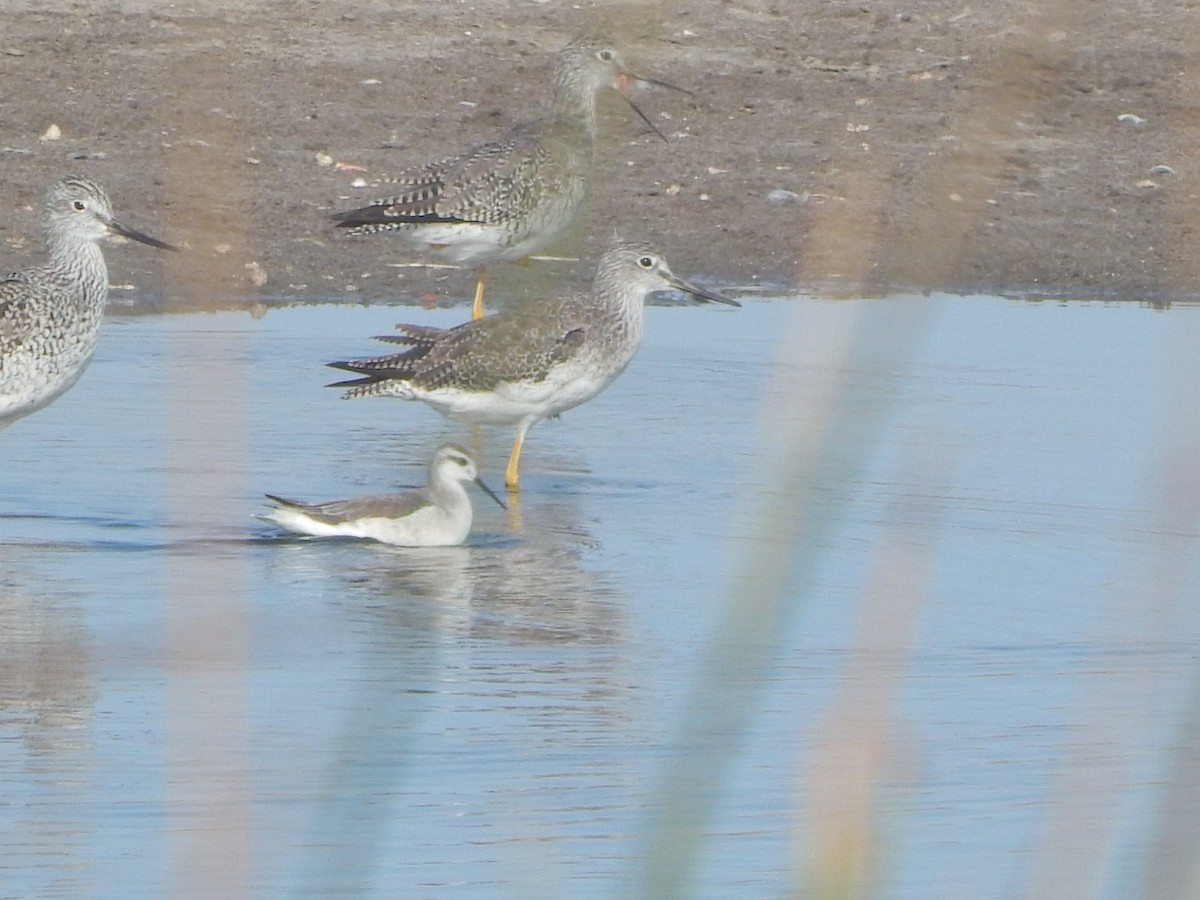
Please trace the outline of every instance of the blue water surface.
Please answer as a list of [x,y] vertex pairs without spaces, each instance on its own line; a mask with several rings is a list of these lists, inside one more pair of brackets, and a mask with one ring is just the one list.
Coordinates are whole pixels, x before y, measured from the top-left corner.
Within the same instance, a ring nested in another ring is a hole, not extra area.
[[[876,895],[897,898],[1008,898],[1061,882],[1101,892],[1137,884],[1156,839],[1200,653],[1197,548],[1197,308],[938,296],[839,301],[802,297],[747,300],[743,308],[651,306],[642,351],[620,380],[591,403],[534,428],[524,448],[521,497],[507,512],[476,495],[476,527],[466,547],[427,551],[285,537],[257,518],[266,491],[315,501],[420,483],[428,454],[447,438],[477,447],[486,481],[499,488],[511,434],[505,428],[466,429],[413,402],[339,399],[324,361],[376,352],[369,339],[400,320],[451,325],[463,310],[334,306],[112,318],[86,377],[52,407],[5,430],[0,527],[0,897],[191,895],[588,898],[646,896],[664,852],[688,859],[687,897],[781,898],[821,872],[830,838],[853,814],[856,785],[870,785],[868,849]],[[667,788],[692,766],[704,776],[696,843],[663,844]],[[723,671],[713,648],[758,610],[768,610],[746,663]],[[794,471],[817,459],[800,488]]]

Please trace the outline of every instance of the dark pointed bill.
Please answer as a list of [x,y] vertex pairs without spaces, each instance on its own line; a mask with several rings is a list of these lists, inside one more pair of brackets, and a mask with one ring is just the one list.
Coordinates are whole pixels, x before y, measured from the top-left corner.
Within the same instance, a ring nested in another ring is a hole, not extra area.
[[694,97],[694,93],[688,90],[658,79],[648,77],[629,71],[622,71],[619,75],[618,90],[621,95],[634,111],[651,130],[665,142],[669,142],[668,139],[633,101],[626,92],[626,88],[629,82],[636,81],[669,89]]
[[695,99],[696,94],[689,90],[670,83],[665,81],[633,73],[626,73],[630,79],[669,89],[686,95]]
[[740,303],[715,292],[704,289],[690,283],[676,276],[672,275],[669,280],[674,288],[703,300],[716,302],[740,308]]
[[480,477],[476,477],[473,482],[484,492],[490,497],[502,508],[507,510],[507,507],[503,500],[498,496],[484,483]]
[[178,252],[179,248],[127,227],[115,221],[109,221],[106,226],[113,233],[156,248],[174,252]]
[[638,116],[648,125],[651,130],[665,142],[669,142],[667,137],[661,132],[647,116],[628,96],[623,93],[621,95]]

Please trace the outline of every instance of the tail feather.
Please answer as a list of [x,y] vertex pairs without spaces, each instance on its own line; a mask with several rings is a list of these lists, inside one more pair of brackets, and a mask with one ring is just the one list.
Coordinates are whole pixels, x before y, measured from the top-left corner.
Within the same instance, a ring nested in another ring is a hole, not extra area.
[[403,323],[399,323],[394,327],[403,334],[417,341],[432,343],[440,338],[448,329],[435,326],[418,325]]
[[407,347],[402,352],[374,357],[335,361],[328,363],[329,367],[350,372],[362,377],[331,383],[329,387],[350,388],[342,395],[346,398],[383,395],[404,395],[404,388],[399,384],[416,378],[425,379],[423,369],[430,353],[438,344],[446,329],[428,326],[402,324],[395,326],[402,334],[378,336],[378,340]]
[[327,384],[326,387],[339,388],[355,387],[367,384],[372,384],[377,383],[376,379],[369,377],[344,380]]
[[379,377],[408,378],[414,374],[417,367],[437,344],[442,329],[417,326],[398,325],[405,334],[378,336],[377,340],[404,345],[408,348],[401,352],[380,356],[336,361],[327,364],[331,367],[362,374]]
[[388,356],[350,360],[337,361],[326,364],[330,367],[375,377],[384,377],[405,378],[412,374],[412,363],[423,354],[414,352],[421,348],[415,348],[404,353]]
[[362,378],[342,381],[326,385],[330,387],[347,388],[342,395],[342,399],[353,399],[366,397],[387,396],[406,396],[404,392],[397,389],[397,381],[366,376]]
[[386,207],[375,204],[363,207],[331,213],[329,217],[336,227],[349,229],[362,228],[376,228],[396,223],[396,217],[388,217],[385,213]]
[[460,223],[466,221],[462,218],[440,214],[436,208],[438,193],[426,190],[415,190],[412,194],[382,199],[368,206],[332,213],[330,217],[336,227],[350,229],[383,230],[407,224],[429,224]]
[[348,388],[343,394],[343,399],[374,396],[393,396],[404,393],[399,387],[414,374],[408,366],[397,366],[398,357],[384,357],[375,359],[341,361],[329,363],[330,367],[355,373],[358,377],[328,384],[327,387]]
[[409,325],[401,323],[396,325],[396,329],[402,333],[398,335],[390,335],[374,336],[374,340],[383,342],[408,346],[428,348],[433,346],[441,337],[446,329],[430,326]]
[[406,335],[378,335],[372,337],[373,340],[393,344],[409,346],[426,346],[429,342]]

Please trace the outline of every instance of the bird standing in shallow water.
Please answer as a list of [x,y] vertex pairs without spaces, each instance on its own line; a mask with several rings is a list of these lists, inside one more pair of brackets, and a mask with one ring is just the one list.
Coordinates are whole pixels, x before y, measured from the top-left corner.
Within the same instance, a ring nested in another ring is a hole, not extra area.
[[167,244],[122,225],[115,220],[109,198],[99,183],[82,176],[67,176],[50,187],[46,193],[42,222],[50,257],[45,264],[10,274],[0,281],[0,428],[49,404],[76,383],[96,349],[108,293],[108,271],[97,241],[116,234],[162,249],[177,249]]
[[498,260],[520,260],[548,246],[573,223],[583,204],[592,172],[597,124],[597,96],[606,89],[616,89],[657,135],[666,139],[625,93],[631,81],[641,81],[689,93],[664,82],[637,75],[625,68],[619,49],[607,37],[583,36],[560,51],[554,75],[554,96],[549,116],[516,127],[497,140],[475,145],[456,155],[429,164],[413,167],[386,181],[396,185],[396,192],[365,207],[333,214],[337,226],[356,234],[395,231],[412,247],[456,263],[478,266],[472,319],[481,318],[486,264]]
[[302,503],[267,494],[277,506],[261,516],[289,531],[314,536],[348,536],[372,539],[388,544],[418,547],[452,546],[463,543],[469,533],[473,518],[473,509],[462,482],[473,481],[503,508],[504,504],[479,477],[475,463],[462,447],[446,443],[438,448],[429,464],[427,483],[422,489],[407,492],[362,497],[316,504]]
[[517,489],[519,458],[525,435],[535,422],[562,413],[596,396],[626,368],[642,341],[645,297],[658,291],[677,290],[704,299],[739,307],[737,302],[695,286],[675,276],[661,257],[647,248],[623,244],[608,251],[601,257],[591,293],[542,299],[449,329],[403,324],[396,326],[401,334],[378,338],[409,347],[395,355],[330,363],[363,377],[331,385],[350,388],[344,397],[389,396],[420,400],[449,416],[470,422],[516,425],[516,434],[506,470],[506,487]]

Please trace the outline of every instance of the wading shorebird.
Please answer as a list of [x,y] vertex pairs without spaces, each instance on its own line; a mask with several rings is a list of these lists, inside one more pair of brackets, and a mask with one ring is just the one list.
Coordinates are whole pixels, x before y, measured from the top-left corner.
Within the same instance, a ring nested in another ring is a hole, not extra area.
[[546,298],[448,329],[408,324],[396,325],[401,334],[379,337],[383,341],[405,345],[409,348],[394,355],[330,363],[332,367],[354,372],[362,377],[330,385],[349,388],[344,397],[389,396],[420,400],[451,417],[469,422],[516,425],[516,433],[505,474],[506,487],[517,489],[519,458],[525,435],[534,423],[578,406],[596,396],[626,368],[642,341],[645,297],[659,291],[676,290],[707,300],[739,307],[738,302],[698,287],[674,275],[661,257],[648,248],[622,244],[602,255],[590,294]]
[[554,76],[553,102],[548,116],[518,126],[496,140],[472,146],[455,155],[406,170],[384,181],[395,186],[394,193],[364,207],[332,214],[337,226],[356,234],[395,232],[413,249],[478,269],[472,319],[482,317],[486,265],[496,260],[519,261],[550,245],[574,222],[584,202],[593,168],[597,123],[597,97],[603,90],[616,89],[657,136],[667,139],[625,93],[632,82],[644,82],[691,94],[665,82],[633,73],[626,68],[620,51],[609,38],[590,35],[577,38],[559,53]]

